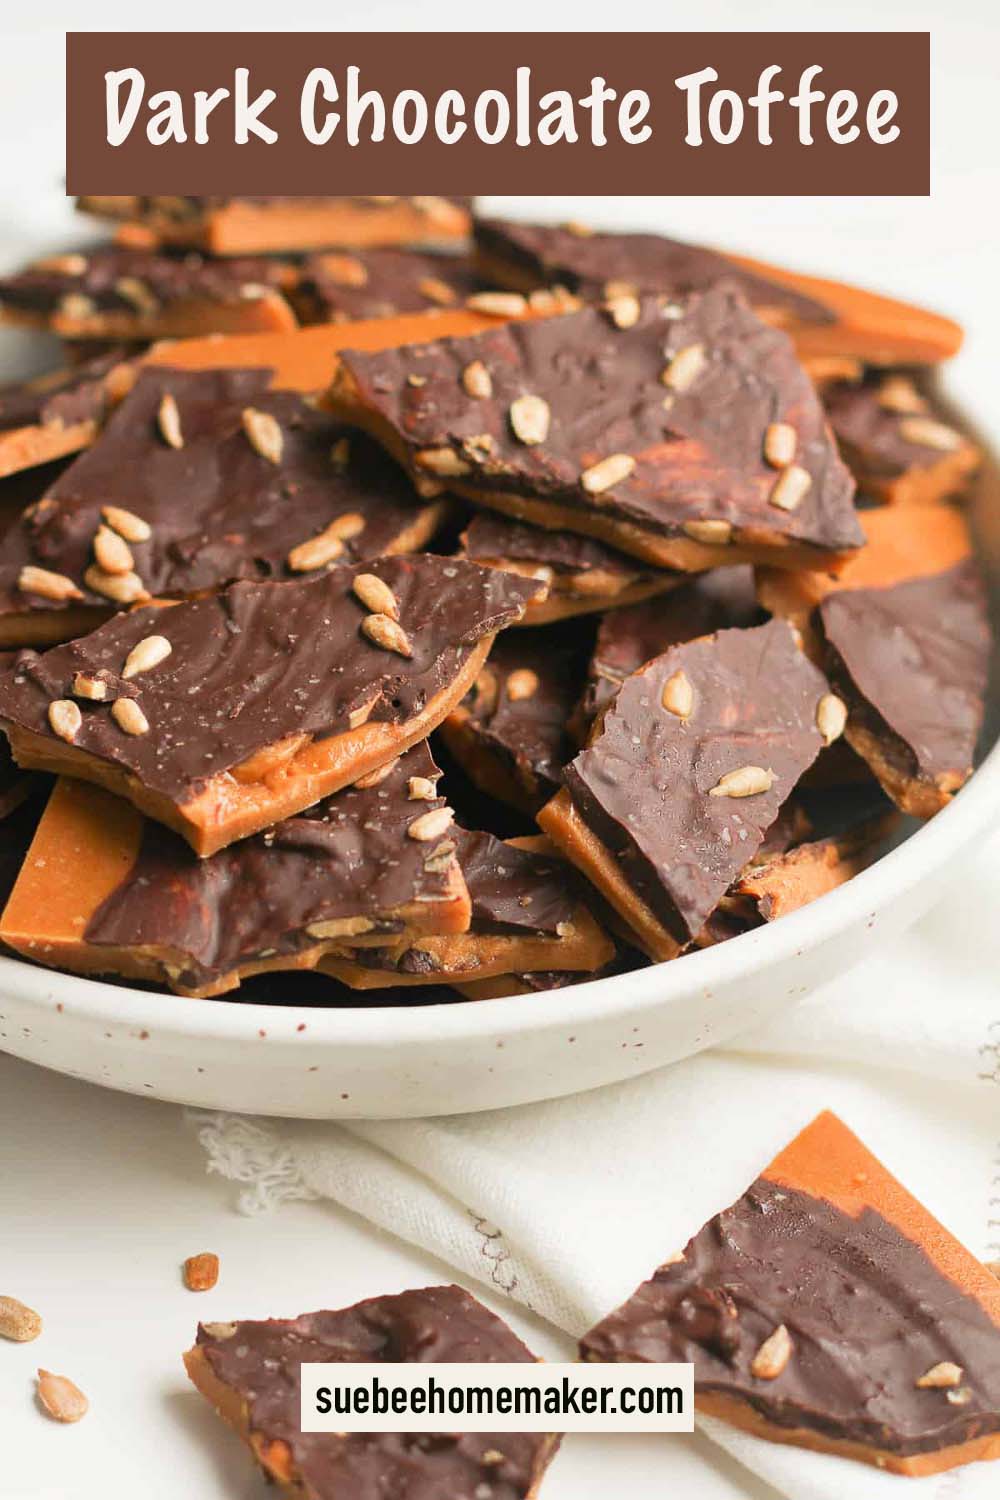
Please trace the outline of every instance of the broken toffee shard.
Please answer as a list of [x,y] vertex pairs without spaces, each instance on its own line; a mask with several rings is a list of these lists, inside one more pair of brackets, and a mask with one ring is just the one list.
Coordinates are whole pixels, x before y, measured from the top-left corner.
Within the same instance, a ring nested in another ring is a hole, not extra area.
[[533,1362],[534,1356],[506,1324],[459,1287],[443,1286],[372,1298],[340,1311],[319,1311],[292,1319],[201,1324],[184,1362],[192,1382],[249,1447],[265,1474],[291,1495],[317,1500],[360,1500],[360,1496],[406,1496],[408,1500],[436,1500],[489,1495],[491,1500],[532,1500],[560,1440],[556,1434],[302,1433],[300,1405],[301,1363],[402,1362]]
[[908,1193],[835,1115],[825,1111],[790,1142],[737,1202],[711,1220],[619,1308],[591,1330],[581,1342],[582,1358],[609,1361],[693,1361],[698,1409],[765,1439],[834,1453],[901,1474],[928,1475],[979,1460],[1000,1459],[1000,1282]]
[[[91,780],[125,797],[147,815],[175,829],[203,856],[292,815],[379,768],[429,733],[464,694],[482,667],[497,632],[519,616],[537,587],[530,580],[423,553],[333,569],[305,582],[237,584],[220,594],[171,606],[149,606],[115,617],[90,635],[40,655],[25,653],[14,670],[0,680],[0,720],[19,764]],[[383,597],[375,610],[365,602],[380,585]]]
[[[841,561],[864,541],[853,507],[854,483],[833,444],[817,394],[784,334],[764,325],[736,293],[720,288],[675,302],[653,296],[635,301],[635,316],[624,320],[597,308],[500,327],[480,335],[373,353],[343,352],[329,397],[337,414],[367,429],[405,466],[424,495],[450,489],[476,502],[553,529],[581,532],[659,567],[697,571],[739,561],[767,561],[784,568],[819,567]],[[464,376],[473,365],[482,365],[490,376],[491,396],[469,395]]]

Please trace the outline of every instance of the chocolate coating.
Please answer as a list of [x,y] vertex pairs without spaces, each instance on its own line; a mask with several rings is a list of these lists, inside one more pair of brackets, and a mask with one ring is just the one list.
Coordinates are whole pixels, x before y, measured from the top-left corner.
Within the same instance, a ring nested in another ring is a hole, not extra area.
[[607,283],[623,283],[639,291],[678,295],[707,290],[722,281],[735,285],[751,305],[783,313],[789,321],[821,325],[835,320],[824,305],[761,274],[751,273],[715,250],[648,233],[575,233],[563,226],[528,224],[494,219],[478,221],[475,227],[476,244],[491,263],[510,265],[520,277],[529,276],[539,285],[561,284],[571,291],[592,296],[601,295]]
[[[758,544],[771,538],[834,550],[859,546],[864,541],[852,504],[854,484],[831,439],[818,398],[786,335],[761,323],[737,294],[721,287],[675,304],[647,296],[636,323],[623,331],[598,309],[498,327],[474,336],[368,354],[345,350],[341,367],[353,384],[352,398],[387,422],[414,462],[420,450],[451,449],[467,470],[461,482],[479,493],[494,491],[600,513],[667,536],[679,535],[689,521],[724,520]],[[778,475],[763,459],[765,432],[779,418],[797,432],[796,461],[812,478],[808,491],[793,511],[769,503]],[[544,441],[528,445],[516,438],[509,418],[512,402],[526,393],[543,398],[551,420]],[[707,361],[692,385],[668,398],[661,376],[675,353],[699,345]],[[631,474],[596,496],[587,493],[580,475],[598,462],[619,453],[636,460]],[[462,370],[480,360],[491,374],[493,395],[485,400],[468,397],[461,382]],[[416,372],[424,381],[415,387],[407,378]]]
[[[67,469],[6,539],[0,559],[0,611],[67,607],[18,588],[20,568],[29,562],[72,578],[88,603],[114,607],[84,583],[104,505],[116,505],[139,516],[153,529],[149,541],[130,543],[136,570],[149,593],[165,597],[187,595],[242,579],[297,577],[287,564],[290,550],[322,532],[337,517],[357,514],[365,524],[358,534],[343,541],[342,562],[374,557],[393,549],[421,514],[405,476],[370,439],[317,410],[296,393],[268,390],[269,371],[252,369],[193,372],[149,368],[111,418],[97,443]],[[248,407],[274,417],[283,435],[280,463],[271,462],[253,447],[242,425],[242,413]],[[184,446],[176,450],[165,442],[156,421],[162,400],[169,395],[176,400]]]
[[307,322],[323,322],[385,317],[393,314],[428,311],[462,302],[484,285],[466,257],[386,248],[349,253],[331,253],[309,256],[302,269],[294,297]]
[[[26,660],[14,673],[0,680],[0,719],[51,738],[47,704],[69,695],[76,671],[110,673],[111,689],[107,703],[80,703],[84,718],[74,745],[135,775],[147,787],[183,805],[213,778],[240,765],[257,751],[298,733],[324,738],[347,730],[351,713],[372,702],[370,720],[403,725],[455,678],[468,647],[520,616],[537,583],[456,560],[423,554],[335,568],[311,580],[291,583],[239,583],[220,594],[163,608],[147,607],[116,616],[86,637]],[[413,652],[412,659],[377,647],[360,631],[367,612],[351,591],[359,572],[373,572],[393,590]],[[157,666],[125,682],[118,675],[131,648],[153,633],[169,639],[172,653]],[[115,695],[137,698],[151,731],[139,736],[122,733],[107,708]]]
[[199,1325],[197,1342],[213,1373],[245,1403],[250,1432],[287,1444],[303,1496],[310,1500],[403,1500],[456,1500],[489,1494],[489,1500],[526,1500],[550,1455],[554,1440],[547,1434],[316,1434],[300,1432],[300,1363],[404,1362],[427,1363],[480,1362],[530,1363],[534,1356],[503,1322],[460,1288],[441,1286],[370,1299],[342,1311],[308,1313],[295,1319],[237,1323],[231,1336],[223,1339],[212,1333],[214,1325]]
[[[664,1265],[621,1307],[585,1336],[580,1347],[585,1358],[619,1361],[692,1361],[696,1395],[719,1393],[747,1403],[776,1428],[800,1428],[901,1455],[933,1452],[1000,1427],[1000,1332],[977,1301],[940,1273],[921,1248],[870,1207],[854,1218],[828,1202],[762,1177],[730,1208],[716,1216],[688,1243],[681,1261]],[[786,1368],[772,1381],[753,1377],[749,1366],[764,1340],[783,1323],[794,1345]],[[917,1380],[943,1360],[961,1365],[964,1405],[951,1402],[945,1389],[919,1389]]]
[[102,419],[110,404],[105,377],[122,361],[121,352],[114,350],[40,379],[0,386],[0,433],[28,426],[69,427],[86,421]]
[[262,258],[238,257],[217,260],[196,253],[170,254],[107,244],[81,253],[82,268],[76,273],[54,267],[50,259],[0,280],[0,306],[19,312],[43,315],[56,313],[66,296],[85,297],[92,306],[88,315],[96,313],[130,314],[140,321],[181,302],[237,303],[263,291],[279,289],[289,281],[289,269],[279,262]]
[[765,614],[756,601],[753,570],[744,564],[710,570],[666,595],[608,612],[601,619],[589,668],[588,682],[576,712],[576,724],[585,729],[613,699],[623,679],[671,646],[726,628],[745,627],[761,623]]
[[649,576],[655,576],[634,559],[590,537],[565,531],[556,531],[517,520],[497,513],[479,512],[474,516],[463,534],[464,553],[470,560],[499,559],[550,567],[557,574],[587,573],[596,570],[635,579],[644,572]]
[[[566,728],[580,686],[589,634],[585,631],[542,627],[518,630],[513,636],[498,641],[478,682],[460,706],[470,714],[468,726],[473,738],[468,748],[449,732],[448,744],[475,780],[474,754],[480,754],[495,759],[514,778],[531,807],[540,807],[562,785],[562,769],[572,757],[574,746]],[[530,695],[511,698],[507,685],[513,673],[533,672],[538,686]]]
[[[944,455],[942,449],[914,441],[906,435],[913,414],[893,410],[880,403],[880,391],[885,378],[873,376],[862,382],[835,382],[823,391],[823,403],[834,434],[841,446],[845,457],[862,482],[867,478],[893,478],[914,469],[927,468],[939,463]],[[928,413],[936,423],[939,417],[928,409]]]
[[[772,621],[755,629],[729,630],[670,649],[624,682],[597,738],[564,770],[565,781],[578,813],[619,864],[628,881],[678,943],[695,938],[733,880],[753,857],[797,782],[818,754],[822,741],[815,724],[817,704],[827,687],[824,677],[799,651],[792,631],[785,621]],[[752,765],[774,773],[770,789],[739,798],[709,794],[724,774]],[[678,671],[684,671],[694,693],[691,716],[684,720],[661,706],[665,683]]]
[[422,843],[406,836],[407,826],[421,813],[445,805],[443,797],[419,802],[408,800],[407,785],[410,776],[439,777],[425,742],[404,753],[384,780],[370,788],[347,787],[300,815],[218,852],[211,859],[199,859],[181,837],[147,819],[138,856],[125,879],[91,916],[84,935],[88,945],[166,950],[183,988],[199,988],[257,959],[298,952],[317,943],[307,926],[342,918],[365,918],[389,940],[403,925],[393,914],[412,901],[431,905],[451,897],[454,863],[446,858],[445,839]]
[[881,589],[842,590],[828,596],[819,606],[819,618],[827,648],[829,674],[849,705],[852,718],[875,733],[887,754],[905,775],[927,780],[957,776],[961,782],[970,771],[983,716],[991,639],[984,587],[977,565],[970,560],[944,572]]

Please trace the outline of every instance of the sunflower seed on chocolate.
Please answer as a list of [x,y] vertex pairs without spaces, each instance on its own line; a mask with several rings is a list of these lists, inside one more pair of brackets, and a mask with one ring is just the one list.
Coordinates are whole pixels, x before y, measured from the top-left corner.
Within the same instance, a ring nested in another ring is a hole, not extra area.
[[422,312],[459,303],[483,286],[467,257],[388,248],[355,251],[348,255],[338,252],[321,252],[306,258],[291,299],[303,323],[323,323],[387,317],[402,313]]
[[[425,494],[445,485],[471,500],[527,520],[582,533],[658,566],[698,570],[718,564],[717,547],[726,546],[726,561],[760,560],[784,567],[821,566],[858,547],[863,539],[852,504],[853,481],[833,445],[816,392],[785,334],[765,326],[732,290],[721,288],[689,297],[668,318],[661,298],[645,297],[635,326],[618,330],[599,309],[505,325],[468,338],[444,339],[420,347],[420,367],[427,383],[414,393],[406,383],[414,349],[343,353],[331,394],[337,413],[367,428],[408,468]],[[777,474],[765,456],[765,438],[777,409],[796,434],[796,463]],[[477,359],[491,371],[492,396],[485,400],[467,396],[460,373]],[[551,420],[520,431],[513,417],[526,393]],[[669,410],[663,407],[663,369],[673,386]]]
[[[267,370],[216,370],[192,373],[163,368],[145,370],[94,446],[67,469],[10,531],[0,565],[0,643],[31,644],[52,639],[58,624],[52,612],[67,610],[64,601],[19,588],[25,567],[67,577],[97,624],[111,605],[125,605],[144,595],[183,597],[247,578],[289,578],[340,562],[421,548],[440,520],[441,503],[420,504],[406,478],[371,439],[355,432],[344,467],[330,465],[330,448],[345,440],[345,427],[292,391],[269,391]],[[182,446],[168,445],[161,435],[162,411],[171,411],[171,429],[183,435]],[[128,559],[142,586],[114,583]],[[267,451],[262,454],[247,437],[246,412]],[[92,546],[102,566],[91,573]]]

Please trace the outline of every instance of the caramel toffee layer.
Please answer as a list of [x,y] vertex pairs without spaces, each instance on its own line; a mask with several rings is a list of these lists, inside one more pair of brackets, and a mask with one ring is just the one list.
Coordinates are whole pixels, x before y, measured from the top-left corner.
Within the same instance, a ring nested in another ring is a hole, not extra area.
[[[727,889],[755,854],[799,779],[823,745],[816,723],[818,702],[828,689],[825,679],[798,649],[789,625],[777,620],[753,629],[729,630],[671,649],[625,681],[604,717],[602,731],[563,772],[575,810],[620,868],[624,878],[678,943],[695,938]],[[760,774],[754,792],[725,794],[721,778],[746,769]],[[682,680],[692,692],[687,714],[679,714],[663,704]]]
[[977,738],[982,724],[991,640],[984,587],[976,563],[968,561],[941,573],[879,589],[850,589],[831,594],[818,607],[831,678],[850,706],[847,737],[872,765],[890,794],[900,800],[900,786],[912,780],[935,784],[945,792],[957,789],[971,772]]
[[306,322],[323,322],[385,317],[400,313],[422,312],[463,303],[468,296],[483,288],[468,258],[385,248],[353,253],[331,252],[311,256],[303,265],[293,298]]
[[[71,746],[135,776],[143,786],[183,806],[215,778],[238,767],[260,750],[299,735],[322,739],[367,721],[404,725],[453,681],[472,645],[518,618],[537,585],[517,576],[423,553],[333,569],[316,578],[295,583],[237,583],[224,593],[163,608],[147,607],[117,616],[89,635],[39,656],[26,655],[19,667],[0,681],[0,720],[67,750],[49,724],[49,703],[70,697],[78,674],[102,679],[106,692],[103,701],[78,700],[83,719]],[[373,574],[391,589],[412,657],[377,645],[362,626],[370,613],[352,590],[360,574]],[[166,638],[171,652],[155,665],[127,679],[121,675],[130,651],[151,636]],[[135,699],[150,727],[147,733],[123,733],[109,706],[120,696]]]
[[[591,512],[666,536],[694,536],[707,520],[724,529],[717,542],[744,537],[755,545],[786,542],[834,551],[856,547],[864,541],[852,505],[853,480],[837,453],[815,392],[785,335],[762,324],[739,296],[721,288],[675,304],[648,296],[625,328],[600,309],[502,326],[472,337],[373,353],[344,352],[338,389],[390,430],[418,474],[444,474],[488,500],[491,494],[557,503],[571,511]],[[799,491],[791,498],[791,481],[765,458],[766,435],[775,423],[786,427]],[[481,364],[489,375],[490,396],[468,395],[466,370]]]
[[107,376],[123,362],[120,351],[112,350],[48,376],[0,387],[0,433],[31,426],[66,428],[87,422],[97,422],[103,418],[110,403]]
[[671,646],[726,628],[753,626],[765,618],[756,601],[753,570],[745,564],[710,570],[666,596],[608,612],[599,624],[587,682],[576,719],[585,728],[614,700],[623,679]]
[[223,1406],[224,1414],[249,1437],[269,1470],[287,1478],[303,1496],[371,1500],[404,1495],[410,1500],[489,1496],[489,1500],[527,1500],[556,1445],[549,1434],[317,1434],[300,1432],[300,1367],[302,1363],[403,1362],[426,1363],[482,1362],[531,1363],[532,1354],[504,1323],[457,1286],[443,1286],[369,1299],[343,1311],[307,1313],[295,1319],[199,1325],[196,1348],[185,1357],[192,1379],[207,1396]]
[[553,531],[498,514],[482,512],[474,516],[463,534],[464,553],[472,562],[507,561],[550,570],[557,575],[609,574],[612,580],[634,580],[641,576],[650,578],[661,576],[655,571],[643,571],[635,559],[592,538],[566,531]]
[[36,316],[41,321],[56,313],[76,322],[111,313],[154,322],[160,313],[182,303],[247,304],[289,284],[289,266],[265,258],[243,257],[214,260],[195,253],[171,254],[112,245],[47,258],[12,276],[0,279],[0,310]]
[[[683,1259],[663,1266],[620,1308],[591,1331],[581,1343],[584,1358],[619,1361],[692,1361],[697,1395],[719,1394],[745,1402],[774,1428],[800,1429],[900,1455],[930,1453],[1000,1429],[1000,1332],[979,1303],[941,1273],[920,1247],[870,1207],[853,1217],[827,1201],[762,1177],[730,1208],[713,1218],[687,1245]],[[791,1357],[774,1379],[753,1374],[751,1366],[765,1341],[783,1324],[791,1338]],[[960,1367],[960,1382],[952,1389],[923,1387],[917,1382],[936,1366],[947,1361]]]
[[83,935],[88,946],[152,950],[172,954],[172,979],[186,989],[201,988],[256,961],[293,955],[328,938],[391,938],[405,927],[401,911],[415,902],[421,907],[421,930],[435,931],[434,908],[454,902],[457,870],[450,838],[422,842],[406,836],[416,817],[446,804],[440,796],[411,801],[408,786],[414,776],[434,783],[440,774],[424,742],[405,752],[375,786],[345,788],[307,811],[201,860],[177,834],[147,819],[137,859],[122,882],[91,916]]
[[[962,460],[954,477],[958,483],[970,473],[975,456],[969,441],[939,417],[931,403],[905,375],[871,375],[863,382],[837,382],[824,389],[823,402],[834,434],[846,459],[862,486],[875,486],[915,471],[932,469],[961,453]],[[946,485],[935,493],[949,492]]]
[[[425,541],[433,522],[415,501],[408,480],[371,439],[345,427],[292,391],[268,391],[269,371],[252,369],[194,372],[145,370],[94,446],[61,475],[7,539],[0,562],[0,611],[17,612],[73,608],[81,602],[112,608],[142,595],[181,596],[251,578],[290,578],[337,561],[350,562]],[[119,591],[100,563],[101,549],[116,526],[123,526],[136,589]],[[37,576],[21,574],[28,564],[69,579],[76,590],[69,599],[38,591]],[[176,430],[163,414],[165,409],[176,413]]]
[[561,285],[573,292],[594,296],[623,286],[635,291],[681,295],[708,290],[724,280],[736,286],[751,305],[785,314],[788,321],[822,324],[834,321],[834,315],[822,304],[790,288],[748,271],[714,250],[653,234],[581,233],[572,228],[483,219],[475,224],[475,240],[485,263],[492,269],[508,268],[518,287]]
[[575,750],[566,728],[580,685],[588,636],[575,629],[542,627],[532,630],[521,630],[498,641],[474,687],[443,727],[447,744],[468,775],[484,789],[498,795],[502,789],[493,785],[488,767],[495,766],[512,785],[511,794],[519,804],[537,808],[562,785],[562,770]]

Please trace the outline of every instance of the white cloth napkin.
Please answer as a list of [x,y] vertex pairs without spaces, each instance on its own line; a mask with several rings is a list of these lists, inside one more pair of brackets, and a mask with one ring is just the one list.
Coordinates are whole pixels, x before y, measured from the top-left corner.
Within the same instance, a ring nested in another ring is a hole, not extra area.
[[[213,1169],[243,1184],[241,1206],[251,1213],[292,1197],[331,1198],[526,1304],[569,1334],[578,1335],[621,1301],[713,1214],[736,1198],[783,1145],[823,1107],[833,1108],[937,1216],[983,1259],[1000,1257],[1000,926],[996,920],[1000,841],[966,869],[967,883],[886,952],[730,1046],[620,1085],[538,1105],[461,1117],[342,1124],[256,1121],[226,1115],[201,1116],[199,1131]],[[704,1431],[790,1500],[997,1500],[1000,1464],[981,1464],[922,1480],[901,1479],[842,1459],[771,1444],[704,1419]],[[669,1449],[664,1456],[664,1494],[669,1488]]]

